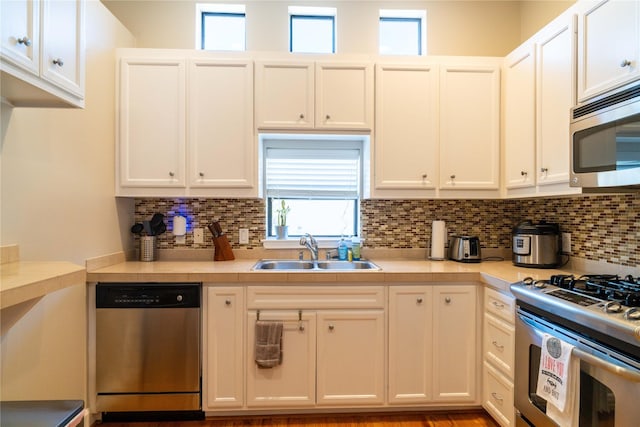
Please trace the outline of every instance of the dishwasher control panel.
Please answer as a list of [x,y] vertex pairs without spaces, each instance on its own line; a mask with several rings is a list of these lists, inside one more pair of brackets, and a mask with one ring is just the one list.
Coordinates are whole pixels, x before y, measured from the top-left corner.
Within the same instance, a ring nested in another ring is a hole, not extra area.
[[201,283],[146,283],[98,283],[96,286],[96,308],[179,308],[200,307]]

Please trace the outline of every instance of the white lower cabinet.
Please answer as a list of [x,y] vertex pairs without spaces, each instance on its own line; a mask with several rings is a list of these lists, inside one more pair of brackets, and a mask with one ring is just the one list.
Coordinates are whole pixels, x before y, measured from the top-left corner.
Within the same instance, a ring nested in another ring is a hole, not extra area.
[[203,330],[203,410],[213,410],[225,408],[241,408],[244,403],[244,287],[223,287],[205,286],[203,294],[204,305],[203,316],[204,325]]
[[443,285],[435,284],[420,286],[390,286],[389,294],[389,404],[448,403],[470,404],[478,401],[479,370],[478,365],[478,333],[476,285],[470,284]]
[[483,352],[483,390],[482,405],[502,427],[510,427],[515,426],[514,388],[515,328],[514,324],[515,306],[514,298],[489,288],[484,288]]

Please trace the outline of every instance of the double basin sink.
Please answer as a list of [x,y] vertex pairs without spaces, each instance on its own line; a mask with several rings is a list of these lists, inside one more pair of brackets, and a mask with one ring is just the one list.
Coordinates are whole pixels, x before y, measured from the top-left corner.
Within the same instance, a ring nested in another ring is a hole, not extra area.
[[311,271],[315,272],[320,271],[347,271],[362,270],[375,271],[382,270],[377,265],[370,261],[365,260],[351,261],[346,261],[328,260],[324,261],[302,260],[259,260],[252,268],[253,271]]

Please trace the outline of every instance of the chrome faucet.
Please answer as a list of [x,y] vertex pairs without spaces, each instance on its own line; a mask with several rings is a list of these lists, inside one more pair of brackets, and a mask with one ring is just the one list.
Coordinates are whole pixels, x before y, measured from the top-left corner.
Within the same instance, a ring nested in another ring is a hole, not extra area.
[[300,238],[299,244],[305,246],[311,253],[311,258],[314,262],[318,260],[318,245],[316,240],[311,234],[307,233]]

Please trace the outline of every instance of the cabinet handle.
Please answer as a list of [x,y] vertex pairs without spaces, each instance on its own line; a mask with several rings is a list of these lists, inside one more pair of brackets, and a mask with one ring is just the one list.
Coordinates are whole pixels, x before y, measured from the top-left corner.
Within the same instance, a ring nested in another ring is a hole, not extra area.
[[529,173],[525,171],[521,171],[521,176],[527,176],[528,174]]
[[418,304],[422,304],[423,302],[423,298],[419,298],[421,297],[417,298],[417,300],[416,300]]
[[426,174],[422,174],[422,179],[426,179],[428,175],[425,173]]
[[548,172],[548,168],[543,168],[545,167],[541,168],[541,172],[544,173]]
[[504,349],[504,345],[501,345],[497,343],[498,342],[494,340],[493,342],[492,340],[492,344],[497,348],[500,350],[503,350]]
[[330,120],[331,118],[329,114],[326,115],[326,120]]
[[63,67],[64,65],[64,63],[62,59],[61,58],[57,58],[52,61],[52,62],[54,65],[58,65],[59,67]]
[[226,299],[225,301],[225,305],[229,306],[231,305],[231,301],[230,299]]
[[455,174],[451,175],[450,174],[450,179],[453,180],[457,177],[456,176]]
[[621,62],[620,67],[625,68],[623,67],[631,66],[632,64],[632,62],[627,59],[625,59]]
[[332,331],[335,329],[334,325],[332,324],[331,323],[328,327],[329,330]]
[[446,304],[450,304],[452,301],[450,297],[445,297],[445,302]]
[[18,39],[15,41],[19,44],[22,44],[28,47],[29,45],[30,47],[32,43],[31,41],[28,37],[24,36],[24,37]]
[[305,115],[304,117],[304,114],[301,113],[299,116],[300,119],[304,119]]
[[505,306],[505,305],[496,301],[493,301],[492,303],[494,306],[495,307],[499,309],[503,309]]
[[174,177],[175,173],[174,175],[174,172],[170,171],[169,174],[170,177]]
[[494,392],[492,392],[491,395],[496,401],[503,402],[504,399],[501,396]]
[[304,325],[300,324],[299,327],[299,331],[304,332],[305,330],[305,329]]
[[199,175],[201,178],[204,177],[204,173],[203,172],[199,172]]

